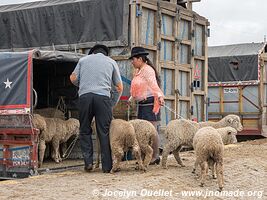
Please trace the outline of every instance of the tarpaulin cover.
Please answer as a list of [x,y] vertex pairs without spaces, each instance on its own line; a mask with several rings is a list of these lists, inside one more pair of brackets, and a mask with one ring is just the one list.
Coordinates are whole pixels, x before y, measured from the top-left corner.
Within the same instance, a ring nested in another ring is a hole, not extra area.
[[73,62],[77,63],[81,57],[85,56],[85,54],[76,53],[72,52],[62,51],[49,51],[37,50],[39,51],[35,51],[35,55],[34,58],[39,60],[48,61],[65,62]]
[[31,104],[31,83],[32,85],[31,75],[32,63],[31,52],[25,52],[21,53],[0,53],[0,96],[1,94],[0,103],[0,109],[19,108],[30,108]]
[[92,47],[95,41],[104,41],[101,43],[111,46],[127,46],[128,32],[129,0],[50,0],[48,1],[44,1],[4,6],[0,6],[0,49],[5,50],[14,50],[22,48],[49,47],[53,46],[60,50],[69,49],[71,44],[78,48],[85,48]]
[[258,55],[263,51],[266,44],[262,43],[251,43],[249,44],[239,44],[233,45],[219,46],[209,47],[208,52],[208,82],[222,82],[243,81],[247,81],[258,80]]
[[208,82],[224,82],[241,81],[245,81],[258,80],[258,56],[256,55],[251,55],[247,56],[243,56],[221,57],[217,57],[208,58]]

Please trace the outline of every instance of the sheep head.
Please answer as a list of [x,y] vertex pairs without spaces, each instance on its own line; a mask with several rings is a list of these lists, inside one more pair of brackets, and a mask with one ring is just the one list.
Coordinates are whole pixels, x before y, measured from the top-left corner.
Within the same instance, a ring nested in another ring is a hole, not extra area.
[[68,127],[70,131],[71,135],[77,135],[79,134],[79,130],[80,126],[79,120],[78,120],[74,118],[71,118],[67,120]]
[[243,129],[243,127],[240,120],[240,117],[236,115],[234,115],[230,114],[232,115],[227,115],[227,116],[223,118],[224,122],[226,126],[230,126],[234,128],[238,131],[242,131]]
[[225,144],[232,144],[237,143],[237,137],[236,139],[237,131],[235,128],[229,127],[228,127],[227,131],[226,135],[227,134],[225,142]]

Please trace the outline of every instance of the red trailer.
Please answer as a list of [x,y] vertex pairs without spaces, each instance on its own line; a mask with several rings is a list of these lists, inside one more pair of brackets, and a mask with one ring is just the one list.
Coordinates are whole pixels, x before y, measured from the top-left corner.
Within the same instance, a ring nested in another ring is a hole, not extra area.
[[34,51],[28,51],[30,52],[16,53],[0,53],[0,71],[1,75],[0,80],[0,92],[1,96],[0,101],[0,179],[19,178],[27,177],[36,173],[38,165],[37,147],[38,143],[38,130],[33,128],[31,121],[32,93],[32,58]]

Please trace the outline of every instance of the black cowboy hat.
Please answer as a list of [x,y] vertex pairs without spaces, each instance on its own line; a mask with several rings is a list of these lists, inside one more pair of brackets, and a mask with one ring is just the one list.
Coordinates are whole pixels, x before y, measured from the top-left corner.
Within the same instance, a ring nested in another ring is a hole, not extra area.
[[130,59],[137,56],[145,55],[149,55],[148,51],[147,53],[146,50],[142,47],[133,47],[131,51],[131,56],[128,58]]
[[89,55],[93,53],[94,53],[95,50],[99,49],[103,49],[107,54],[108,56],[109,52],[109,48],[107,46],[99,44],[97,44],[91,48],[88,54]]

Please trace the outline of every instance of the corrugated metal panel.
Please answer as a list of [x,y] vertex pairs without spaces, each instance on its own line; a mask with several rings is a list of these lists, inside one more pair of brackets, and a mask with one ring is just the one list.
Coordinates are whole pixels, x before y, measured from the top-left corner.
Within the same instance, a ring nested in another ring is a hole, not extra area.
[[163,14],[162,17],[161,30],[161,34],[169,36],[172,36],[173,34],[173,17],[166,15]]
[[[161,110],[161,124],[162,126],[166,126],[169,122],[171,119],[172,121],[172,114],[173,114],[170,110],[165,107],[162,107]],[[172,109],[172,101],[166,100],[165,99],[165,104],[168,108]]]
[[190,31],[191,22],[190,22],[186,20],[181,20],[179,24],[179,30],[178,28],[179,33],[178,38],[182,40],[189,40],[190,38],[190,33],[189,29]]
[[217,87],[210,87],[208,90],[208,96],[210,100],[210,105],[208,106],[208,110],[209,114],[211,112],[215,113],[213,112],[219,113],[220,111],[220,95],[219,88]]
[[[147,50],[145,50],[149,53],[148,57],[151,61],[154,65],[156,62],[156,52],[155,51]],[[156,67],[156,66],[155,65],[155,67]]]
[[165,96],[166,95],[174,95],[174,87],[173,83],[174,85],[173,79],[175,71],[170,69],[162,69],[161,74],[161,88]]
[[173,60],[173,47],[172,49],[173,42],[165,40],[162,40],[162,44],[161,42],[162,45],[160,53],[160,59],[165,61],[169,61]]
[[203,48],[204,48],[203,40],[204,36],[204,30],[205,30],[203,25],[196,24],[195,29],[195,55],[199,56],[203,56],[204,54]]
[[187,72],[179,71],[178,79],[177,83],[178,85],[177,87],[181,96],[188,96],[189,94],[189,89],[188,85],[189,81],[189,72]]
[[224,105],[224,112],[238,112],[239,110],[239,90],[235,90],[235,92],[228,92],[230,88],[224,88],[224,102],[225,100]]
[[149,9],[143,8],[142,12],[142,16],[141,33],[141,43],[143,44],[150,45],[154,45],[154,34],[155,27],[154,29],[155,19],[155,11]]
[[189,107],[189,103],[186,101],[179,101],[179,116],[183,118],[188,119]]
[[190,64],[190,46],[188,45],[181,44],[179,45],[178,60],[179,64]]
[[194,99],[193,112],[193,118],[197,119],[198,122],[203,121],[203,117],[202,115],[203,111],[203,107],[204,101],[203,96],[198,95],[194,95]]
[[132,71],[131,61],[129,60],[119,60],[121,61],[117,61],[117,63],[119,67],[120,72],[122,77],[123,83],[124,88],[122,96],[128,96],[129,98],[130,94],[130,86],[132,78],[132,74],[133,70]]
[[243,111],[246,112],[259,112],[259,100],[258,87],[260,86],[248,86],[243,89]]

